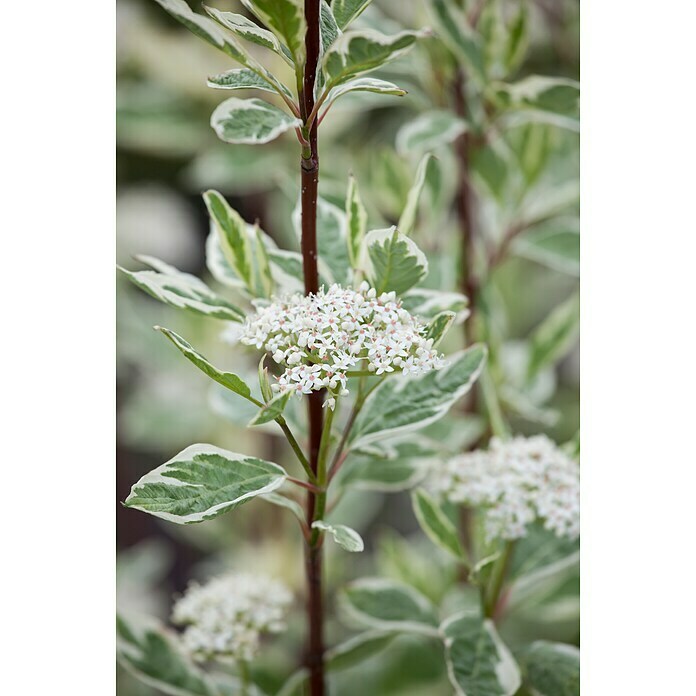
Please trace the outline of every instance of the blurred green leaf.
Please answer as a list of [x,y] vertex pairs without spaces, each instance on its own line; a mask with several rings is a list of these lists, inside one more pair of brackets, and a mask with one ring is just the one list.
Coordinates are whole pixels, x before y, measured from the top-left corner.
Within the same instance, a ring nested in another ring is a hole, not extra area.
[[525,683],[532,689],[534,694],[540,696],[580,696],[580,650],[575,646],[559,643],[554,643],[543,641],[536,641],[523,653],[522,662],[525,673]]
[[418,489],[413,492],[411,497],[413,509],[417,520],[425,533],[435,544],[461,561],[465,559],[465,553],[460,541],[455,527],[435,500],[424,489]]

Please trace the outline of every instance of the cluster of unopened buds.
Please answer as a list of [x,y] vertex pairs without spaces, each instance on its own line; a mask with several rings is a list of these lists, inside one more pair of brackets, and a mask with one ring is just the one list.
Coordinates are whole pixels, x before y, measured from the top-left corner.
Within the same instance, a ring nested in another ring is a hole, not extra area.
[[580,530],[579,523],[579,464],[543,434],[527,438],[519,436],[508,440],[492,439],[488,450],[478,450],[455,457],[435,472],[432,485],[438,494],[453,503],[484,509],[486,537],[490,540],[497,538],[514,540],[525,536],[529,525],[537,520],[559,537],[578,538]]
[[182,636],[183,647],[196,659],[233,659],[248,662],[257,655],[262,633],[277,633],[285,629],[284,619],[293,597],[284,584],[267,577],[249,573],[231,573],[213,579],[204,585],[192,583],[174,605],[171,619],[175,624],[185,626]]
[[432,339],[426,338],[427,327],[403,307],[393,292],[379,294],[364,281],[357,290],[333,285],[326,292],[323,287],[316,295],[294,295],[278,299],[265,306],[258,306],[255,314],[248,319],[241,331],[240,342],[267,351],[277,363],[286,368],[272,388],[278,392],[290,391],[300,395],[323,389],[329,392],[325,404],[334,409],[336,397],[347,393],[347,378],[360,375],[380,375],[396,372],[414,375],[441,368],[444,364],[442,355],[434,348]]

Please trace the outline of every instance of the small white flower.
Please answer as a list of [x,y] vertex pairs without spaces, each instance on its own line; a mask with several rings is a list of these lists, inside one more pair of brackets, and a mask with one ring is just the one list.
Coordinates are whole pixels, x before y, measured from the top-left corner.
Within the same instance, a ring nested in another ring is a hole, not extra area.
[[305,296],[298,294],[276,300],[269,305],[258,306],[256,314],[250,317],[242,328],[239,339],[242,343],[266,350],[285,370],[278,379],[277,391],[289,390],[299,395],[326,388],[329,400],[346,392],[346,375],[351,369],[385,375],[399,370],[407,374],[417,374],[444,367],[443,356],[433,349],[432,340],[425,338],[426,326],[402,307],[394,292],[378,294],[364,281],[358,291],[333,284],[327,292],[323,288],[315,295]]
[[559,536],[574,539],[579,536],[579,465],[544,435],[527,438],[519,436],[507,441],[493,438],[487,451],[479,450],[455,457],[435,472],[433,487],[442,497],[456,504],[462,504],[485,510],[485,530],[488,539],[500,538],[510,540],[524,537],[528,525],[536,520],[542,521],[545,527]]
[[248,661],[255,657],[259,649],[261,633],[278,633],[285,629],[284,619],[292,600],[292,595],[285,585],[268,577],[247,573],[231,573],[214,579],[203,585],[192,583],[174,605],[171,620],[178,625],[185,626],[182,636],[182,644],[195,659],[226,658]]

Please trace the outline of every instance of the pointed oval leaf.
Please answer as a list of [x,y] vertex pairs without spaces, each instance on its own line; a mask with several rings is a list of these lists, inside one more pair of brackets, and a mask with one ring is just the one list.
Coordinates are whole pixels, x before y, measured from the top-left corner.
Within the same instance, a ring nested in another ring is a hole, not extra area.
[[124,505],[178,524],[191,524],[211,519],[232,509],[254,497],[268,493],[281,486],[286,477],[285,471],[277,464],[222,449],[209,444],[196,444],[188,447],[164,464],[142,477],[133,487]]
[[288,49],[296,66],[300,67],[304,65],[306,52],[305,47],[305,35],[307,30],[304,12],[304,4],[302,0],[242,0],[242,4],[268,27],[284,42]]
[[435,609],[428,599],[411,587],[395,581],[379,578],[369,578],[356,581],[348,585],[344,590],[341,597],[342,606],[348,616],[360,623],[376,629],[437,635],[437,615]]
[[248,425],[251,427],[264,424],[277,419],[283,412],[292,394],[289,390],[278,394],[261,408],[257,414],[252,418]]
[[578,277],[580,273],[580,238],[576,221],[569,221],[564,224],[556,222],[546,225],[540,229],[536,229],[518,237],[513,244],[513,251],[517,255],[531,260],[562,273]]
[[[278,91],[276,87],[264,77],[256,72],[247,68],[240,68],[230,70],[220,74],[208,77],[207,84],[210,88],[227,90],[250,89],[256,89],[274,93]],[[290,98],[293,96],[287,88],[283,88],[284,94]]]
[[415,226],[419,200],[424,186],[428,167],[432,159],[432,154],[426,154],[419,163],[413,185],[409,191],[404,209],[397,225],[400,232],[407,236],[411,234]]
[[422,32],[406,31],[390,36],[384,35],[374,30],[369,30],[347,32],[338,38],[323,58],[322,67],[328,90],[359,75],[373,70],[405,53],[414,43],[418,39],[426,34]]
[[402,304],[409,312],[425,319],[433,319],[441,313],[447,311],[455,312],[455,323],[460,323],[465,320],[469,313],[468,306],[468,298],[460,293],[420,288],[416,288],[408,291],[401,296]]
[[116,647],[118,663],[129,672],[145,683],[163,693],[173,696],[222,696],[211,677],[198,667],[187,655],[180,644],[176,634],[168,631],[155,620],[135,619],[118,614]]
[[412,240],[401,233],[395,226],[388,229],[372,230],[365,236],[365,247],[370,267],[369,276],[371,280],[371,284],[379,293],[393,291],[400,294],[419,283],[427,275],[428,269],[427,258]]
[[399,131],[396,138],[396,149],[403,155],[418,153],[430,152],[457,139],[461,135],[467,131],[468,127],[467,122],[450,111],[440,110],[434,110],[422,114],[412,121],[404,125]]
[[338,25],[342,30],[361,14],[367,7],[372,0],[333,0],[332,9]]
[[434,543],[460,561],[464,560],[464,551],[458,537],[456,529],[452,523],[434,499],[422,489],[418,489],[412,493],[412,503],[415,515],[422,529]]
[[395,633],[376,630],[366,632],[357,635],[334,647],[326,652],[325,657],[327,669],[331,671],[338,671],[355,666],[364,660],[368,659],[388,646],[395,638]]
[[410,459],[405,456],[394,459],[384,459],[358,454],[351,454],[342,468],[337,482],[340,486],[353,488],[361,490],[391,493],[410,489],[422,480],[426,474],[426,469],[418,459]]
[[451,311],[444,311],[435,316],[428,324],[426,330],[426,338],[433,340],[433,345],[437,346],[456,319],[456,314]]
[[243,15],[219,10],[215,8],[204,6],[205,11],[220,24],[239,37],[269,49],[286,59],[286,55],[282,48],[276,36],[271,32],[259,26],[254,22]]
[[251,396],[251,391],[248,385],[237,375],[233,373],[221,371],[215,367],[201,354],[197,351],[184,339],[173,331],[156,325],[154,328],[164,334],[181,352],[185,357],[209,377],[223,386],[249,400]]
[[487,351],[484,345],[478,344],[449,357],[449,364],[441,370],[410,378],[395,376],[385,381],[370,394],[356,420],[351,433],[352,449],[386,436],[405,430],[421,428],[442,417],[457,400],[467,393],[479,375],[486,361]]
[[518,666],[509,650],[501,640],[492,621],[482,618],[478,612],[466,611],[452,617],[442,624],[441,629],[445,645],[448,675],[456,695],[465,696],[513,696],[521,686],[521,678]]
[[332,89],[326,100],[325,112],[339,97],[352,92],[367,92],[384,94],[398,96],[403,96],[407,94],[405,90],[390,82],[376,78],[366,77],[362,77],[344,83]]
[[522,662],[525,672],[525,682],[532,690],[535,696],[580,696],[580,650],[575,646],[544,641],[536,641],[523,655]]
[[317,520],[312,523],[312,527],[328,533],[332,536],[335,542],[345,550],[351,552],[362,552],[364,549],[364,542],[360,535],[354,530],[347,526],[338,524],[334,525],[329,524],[321,520]]
[[221,194],[213,190],[209,190],[202,195],[212,221],[218,231],[221,248],[226,259],[235,273],[244,283],[248,287],[253,287],[251,255],[251,250],[247,232],[247,224],[235,210],[229,206],[227,202]]
[[537,374],[543,367],[554,364],[568,352],[575,344],[579,328],[579,295],[575,294],[566,301],[554,309],[549,315],[535,330],[531,338],[531,352],[528,370],[528,377],[530,378]]
[[132,271],[118,267],[130,281],[153,297],[169,305],[206,316],[236,322],[241,322],[245,319],[244,311],[215,294],[198,278],[189,274],[183,273],[174,268],[155,259],[142,256],[137,259],[149,265],[156,266],[158,270]]
[[305,513],[298,502],[278,493],[273,492],[261,496],[261,498],[277,506],[286,508],[291,511],[300,522],[305,523]]
[[260,144],[269,142],[288,130],[301,126],[301,120],[262,100],[254,98],[245,100],[236,98],[230,98],[218,106],[214,111],[211,117],[211,125],[220,139],[226,142],[236,144]]
[[433,0],[430,6],[437,34],[454,54],[463,62],[472,78],[480,84],[485,82],[483,46],[480,37],[471,26],[464,12],[457,8],[455,4],[446,0]]

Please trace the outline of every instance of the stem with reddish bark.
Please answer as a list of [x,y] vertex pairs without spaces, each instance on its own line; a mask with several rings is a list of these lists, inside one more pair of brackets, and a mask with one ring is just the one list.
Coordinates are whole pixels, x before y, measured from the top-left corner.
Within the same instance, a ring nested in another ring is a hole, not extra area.
[[[301,162],[301,214],[302,230],[301,241],[305,294],[317,294],[319,287],[319,279],[317,261],[317,203],[319,168],[317,122],[315,118],[303,135],[308,144],[303,147]],[[309,672],[310,696],[325,696],[324,661],[322,567],[321,534],[310,534],[305,553],[307,592],[307,623],[308,631],[305,662]],[[305,38],[306,56],[300,101],[302,118],[307,125],[309,115],[314,111],[314,88],[318,62],[320,42],[319,32],[320,0],[305,0],[305,14],[307,29]],[[309,461],[312,472],[317,477],[323,426],[323,415],[322,410],[323,396],[322,392],[314,392],[307,397],[309,425]],[[310,490],[307,495],[306,515],[310,530],[321,502],[322,494]]]

